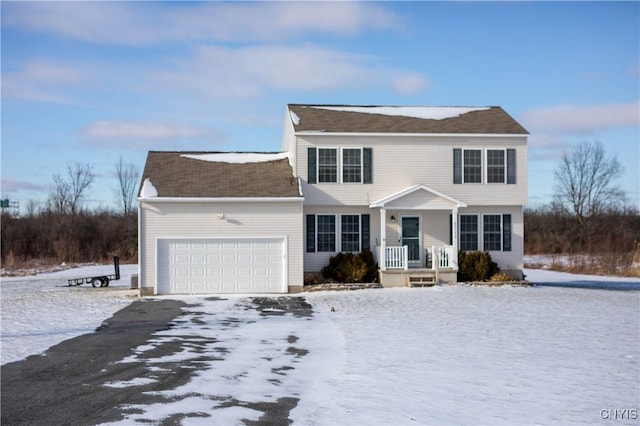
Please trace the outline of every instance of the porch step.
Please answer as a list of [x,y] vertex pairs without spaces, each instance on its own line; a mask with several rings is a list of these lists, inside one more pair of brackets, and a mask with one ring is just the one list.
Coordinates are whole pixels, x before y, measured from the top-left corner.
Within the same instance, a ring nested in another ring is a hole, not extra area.
[[416,287],[435,286],[435,277],[431,275],[409,275],[408,278],[408,287]]

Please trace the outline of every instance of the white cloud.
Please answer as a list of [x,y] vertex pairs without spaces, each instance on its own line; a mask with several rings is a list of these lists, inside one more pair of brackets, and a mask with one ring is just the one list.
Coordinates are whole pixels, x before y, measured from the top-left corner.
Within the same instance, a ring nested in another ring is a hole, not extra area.
[[358,86],[376,81],[380,78],[379,72],[367,67],[367,63],[371,58],[362,55],[328,49],[312,45],[298,47],[278,46],[251,46],[232,49],[218,46],[204,46],[197,48],[192,56],[171,65],[172,69],[151,72],[151,81],[155,83],[152,90],[185,90],[208,97],[247,98],[265,95],[268,89],[272,88],[288,90],[305,90],[316,91]]
[[280,40],[304,34],[315,33],[346,35],[355,34],[370,29],[376,30],[394,28],[400,28],[397,17],[377,4],[358,2],[272,2],[238,3],[209,2],[197,3],[109,2],[11,2],[3,5],[3,26],[17,26],[39,33],[52,34],[97,43],[137,45],[179,41],[197,41],[202,40],[233,41]]
[[48,186],[44,185],[35,184],[30,182],[11,179],[6,178],[2,178],[0,185],[3,193],[9,193],[19,191],[34,191],[39,192],[48,190]]
[[398,94],[405,95],[417,95],[422,93],[429,88],[429,83],[426,77],[417,73],[407,73],[409,74],[404,74],[397,77],[392,80],[392,87]]
[[222,139],[222,132],[209,128],[158,122],[110,121],[98,121],[88,125],[81,129],[81,134],[86,143],[100,147],[122,147],[135,149],[142,148],[171,146],[175,149],[184,149],[179,142],[199,142],[208,141],[212,142],[217,138]]
[[61,104],[80,104],[68,92],[68,88],[88,85],[92,80],[91,74],[79,67],[65,65],[43,60],[32,60],[26,62],[20,69],[13,71],[4,71],[2,78],[2,97]]
[[640,101],[626,103],[609,104],[590,106],[562,105],[532,109],[522,114],[521,120],[526,127],[533,131],[535,130],[570,133],[572,132],[584,134],[620,127],[630,127],[640,125]]

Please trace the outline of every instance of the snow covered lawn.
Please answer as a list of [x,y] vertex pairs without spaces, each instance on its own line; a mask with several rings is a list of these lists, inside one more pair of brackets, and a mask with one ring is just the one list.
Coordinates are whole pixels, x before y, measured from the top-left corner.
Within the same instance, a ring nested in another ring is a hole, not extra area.
[[56,272],[24,277],[2,277],[0,283],[0,354],[1,364],[22,359],[28,356],[44,352],[49,347],[72,337],[92,332],[114,313],[132,302],[133,293],[129,290],[131,275],[137,272],[137,265],[121,265],[121,280],[112,282],[106,288],[94,288],[89,284],[72,287],[67,286],[67,279],[83,277],[114,274],[113,265],[98,265],[64,270]]
[[[126,424],[154,415],[159,419],[172,413],[195,412],[203,415],[185,419],[183,424],[239,424],[242,419],[257,420],[261,414],[250,403],[274,402],[282,398],[300,399],[289,415],[295,424],[607,424],[613,410],[640,410],[640,292],[556,287],[496,287],[441,286],[430,288],[368,290],[303,294],[315,311],[310,319],[289,315],[263,317],[252,307],[249,298],[234,296],[220,301],[188,296],[189,307],[175,328],[158,333],[150,344],[137,348],[134,356],[147,360],[149,377],[105,386],[135,386],[153,378],[153,370],[168,360],[152,358],[153,346],[172,339],[206,337],[211,343],[198,344],[196,352],[185,351],[179,355],[184,360],[205,355],[218,359],[204,362],[192,382],[169,392],[175,403],[158,406],[136,406]],[[54,276],[2,280],[2,363],[45,350],[44,346],[93,329],[129,300],[123,292],[53,286],[66,283],[60,275],[72,277],[84,274],[71,270]],[[568,274],[527,270],[528,280],[542,279],[549,284],[585,280]],[[231,398],[248,404],[224,408],[220,402]],[[604,283],[627,282],[637,286],[637,280],[607,278]]]

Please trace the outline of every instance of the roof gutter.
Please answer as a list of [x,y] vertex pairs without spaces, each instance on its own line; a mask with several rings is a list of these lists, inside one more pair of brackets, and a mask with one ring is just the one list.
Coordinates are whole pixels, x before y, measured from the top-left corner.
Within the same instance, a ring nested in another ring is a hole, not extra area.
[[260,203],[265,202],[303,202],[305,197],[150,197],[146,198],[138,197],[138,202],[174,203],[201,202],[235,203],[234,202],[241,203],[258,202]]
[[388,133],[380,132],[376,133],[358,132],[331,132],[320,130],[318,131],[299,131],[295,132],[295,136],[337,136],[344,137],[348,136],[363,137],[423,137],[488,137],[498,138],[519,137],[526,137],[530,133],[504,134],[478,133]]

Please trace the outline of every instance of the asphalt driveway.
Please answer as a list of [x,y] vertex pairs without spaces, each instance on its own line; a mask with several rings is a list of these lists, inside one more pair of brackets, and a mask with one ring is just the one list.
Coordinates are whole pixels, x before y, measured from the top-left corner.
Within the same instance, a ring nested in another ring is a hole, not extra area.
[[[160,371],[154,372],[155,380],[137,386],[125,387],[109,387],[104,384],[144,377],[150,373],[143,360],[123,363],[119,361],[132,356],[134,349],[149,342],[157,332],[171,329],[181,318],[186,302],[166,299],[138,300],[118,312],[93,333],[70,339],[50,348],[44,355],[31,356],[24,360],[1,366],[1,425],[91,425],[124,420],[128,405],[163,403],[167,397],[160,393],[188,383],[204,362],[216,361],[216,357],[204,351],[198,360],[165,363]],[[264,413],[257,421],[246,421],[247,424],[290,424],[289,413],[297,404],[298,399],[292,397],[280,398],[276,401],[246,402],[227,397],[224,404],[228,407],[237,405]],[[292,314],[301,317],[312,317],[312,307],[302,297],[279,297],[275,298],[252,298],[251,308],[259,311],[261,316]],[[181,352],[183,345],[194,345],[189,339],[174,339],[169,343],[154,347],[154,356],[160,357]],[[178,426],[185,417],[201,417],[205,425],[207,413],[175,413],[158,421],[142,421],[147,423]],[[198,345],[204,345],[217,339],[213,337],[200,337]],[[293,349],[297,357],[304,356],[306,351]],[[291,341],[295,343],[295,336],[290,336]],[[216,356],[224,357],[224,352]]]

